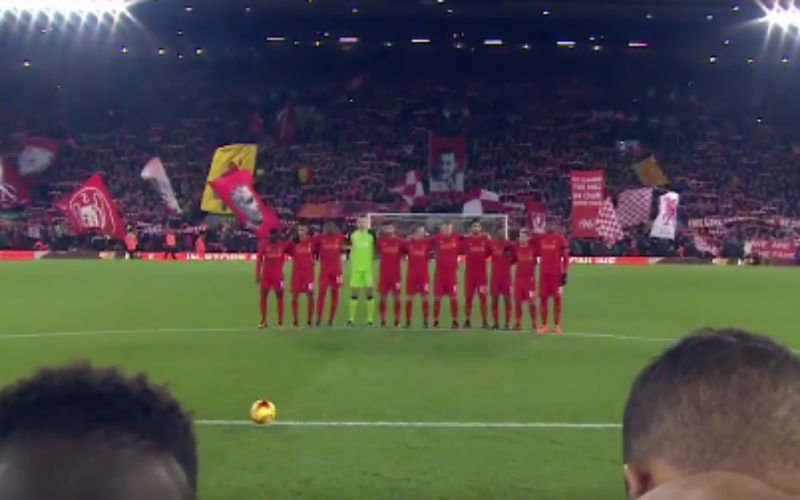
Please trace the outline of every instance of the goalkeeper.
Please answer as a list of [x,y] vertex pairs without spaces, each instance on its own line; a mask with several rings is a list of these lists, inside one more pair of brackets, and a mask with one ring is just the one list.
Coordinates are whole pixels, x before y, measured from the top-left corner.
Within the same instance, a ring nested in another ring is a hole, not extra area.
[[366,297],[367,309],[367,319],[369,326],[373,326],[375,309],[374,298],[374,276],[373,269],[377,238],[375,234],[369,227],[369,223],[366,217],[362,216],[357,219],[357,229],[349,236],[350,256],[350,288],[351,296],[349,304],[349,316],[347,325],[352,327],[355,321],[359,300],[362,296]]

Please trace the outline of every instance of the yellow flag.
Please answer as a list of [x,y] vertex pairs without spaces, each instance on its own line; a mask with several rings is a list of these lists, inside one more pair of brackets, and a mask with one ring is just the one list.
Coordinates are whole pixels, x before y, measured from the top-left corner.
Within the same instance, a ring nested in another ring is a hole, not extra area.
[[256,166],[257,146],[254,144],[233,144],[217,148],[214,154],[202,198],[201,209],[206,212],[217,214],[231,214],[232,212],[225,205],[221,199],[217,197],[209,183],[223,176],[234,169],[245,170],[253,174]]
[[640,180],[643,185],[653,187],[663,186],[668,184],[668,180],[655,157],[656,156],[650,156],[650,157],[632,166],[638,175]]

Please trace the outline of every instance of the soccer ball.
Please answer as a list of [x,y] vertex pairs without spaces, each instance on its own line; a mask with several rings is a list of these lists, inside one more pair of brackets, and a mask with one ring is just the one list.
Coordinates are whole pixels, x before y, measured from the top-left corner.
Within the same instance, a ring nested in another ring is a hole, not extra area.
[[253,422],[260,425],[268,425],[274,422],[277,416],[277,410],[275,406],[271,401],[264,399],[259,399],[253,403],[250,409],[250,417]]

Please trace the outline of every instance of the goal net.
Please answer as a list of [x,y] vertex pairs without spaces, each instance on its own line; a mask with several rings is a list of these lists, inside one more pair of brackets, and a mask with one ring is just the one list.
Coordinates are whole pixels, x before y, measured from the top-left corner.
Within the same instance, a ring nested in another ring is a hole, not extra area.
[[423,225],[429,234],[438,234],[439,226],[445,221],[453,222],[454,230],[462,235],[468,233],[471,225],[475,221],[481,222],[485,234],[493,236],[501,232],[508,238],[509,234],[509,215],[495,214],[471,215],[458,214],[396,213],[368,213],[367,217],[372,228],[379,232],[381,226],[390,222],[395,225],[397,232],[400,236],[410,236],[416,227]]

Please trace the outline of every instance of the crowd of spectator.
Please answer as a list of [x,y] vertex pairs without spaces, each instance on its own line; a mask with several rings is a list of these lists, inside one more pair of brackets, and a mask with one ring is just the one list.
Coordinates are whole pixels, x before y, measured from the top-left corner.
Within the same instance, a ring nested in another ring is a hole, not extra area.
[[[670,255],[696,252],[685,222],[696,217],[740,215],[797,217],[800,213],[795,122],[787,119],[768,88],[753,92],[753,77],[742,78],[722,88],[700,71],[692,81],[684,74],[629,69],[627,74],[596,73],[590,64],[583,69],[502,80],[475,75],[442,81],[436,74],[406,76],[366,71],[303,85],[280,82],[265,91],[264,83],[250,78],[232,81],[201,70],[177,72],[154,87],[123,88],[127,99],[109,98],[84,108],[58,94],[50,97],[47,105],[54,115],[0,123],[0,155],[12,162],[26,133],[43,133],[42,121],[62,125],[58,132],[74,137],[76,146],[62,151],[28,206],[14,219],[10,211],[0,224],[0,247],[31,247],[38,242],[53,248],[108,247],[111,243],[100,237],[75,237],[52,203],[93,172],[102,171],[126,221],[142,234],[144,247],[159,247],[162,229],[168,225],[187,234],[180,245],[188,246],[201,227],[208,233],[210,249],[235,250],[253,247],[248,235],[230,221],[207,220],[198,205],[214,148],[232,142],[258,142],[257,189],[291,228],[302,204],[338,201],[399,202],[391,189],[409,169],[425,171],[428,131],[468,137],[469,162],[465,188],[498,191],[507,202],[545,201],[549,214],[569,230],[570,193],[569,174],[572,169],[605,169],[609,195],[641,185],[630,165],[647,153],[655,152],[670,181],[670,188],[681,192],[681,231],[675,241],[649,239],[647,227],[632,228],[624,241],[610,250],[598,241],[572,241],[575,254],[631,254]],[[139,171],[151,155],[164,161],[184,214],[170,218],[154,192],[140,179]],[[297,135],[292,145],[275,141],[275,115],[288,104],[294,105]],[[460,212],[462,200],[447,196],[433,199],[425,211]],[[722,236],[732,243],[731,255],[750,233],[738,227]],[[512,228],[524,223],[523,213],[512,211]],[[308,182],[300,181],[298,170],[310,172]],[[82,94],[93,93],[89,83]]]

